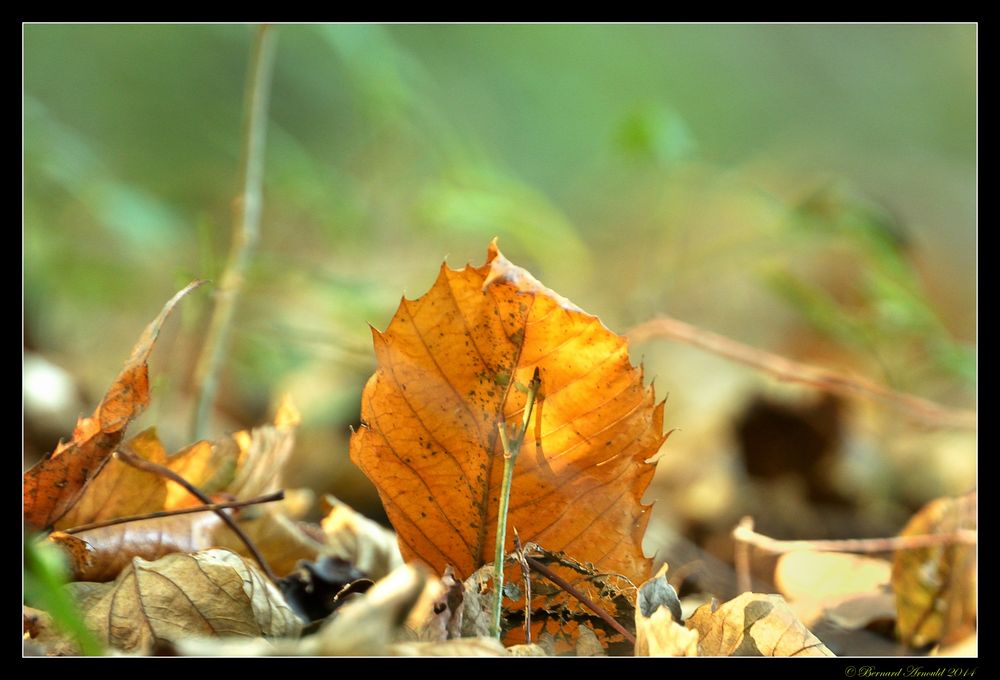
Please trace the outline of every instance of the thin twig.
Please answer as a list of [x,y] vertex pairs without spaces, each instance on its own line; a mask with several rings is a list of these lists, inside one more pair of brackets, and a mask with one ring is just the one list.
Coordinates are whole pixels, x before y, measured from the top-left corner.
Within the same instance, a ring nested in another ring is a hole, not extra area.
[[913,535],[867,539],[823,540],[782,540],[770,538],[754,531],[752,521],[745,517],[732,532],[734,540],[768,552],[777,554],[805,550],[822,552],[875,553],[891,552],[901,550],[912,550],[944,545],[960,544],[975,545],[977,541],[977,530],[959,529],[951,533]]
[[601,606],[595,603],[591,599],[534,557],[526,556],[526,560],[532,568],[574,597],[618,632],[634,645],[636,641],[634,636],[627,630]]
[[846,397],[862,397],[889,405],[927,426],[976,430],[977,426],[977,414],[973,411],[950,408],[910,394],[895,391],[865,378],[845,374],[794,361],[778,355],[763,351],[670,317],[661,317],[638,325],[626,333],[635,342],[654,337],[666,337],[700,348],[748,365],[770,374],[780,380],[808,385],[823,391]]
[[[139,456],[126,445],[121,445],[115,452],[115,457],[132,466],[142,470],[163,476],[179,484],[207,505],[213,505],[210,498],[180,475],[164,466],[144,459]],[[277,578],[255,545],[226,511],[221,509],[215,509],[214,511],[236,534],[272,582],[277,582]]]
[[218,372],[227,348],[229,331],[237,302],[243,285],[246,268],[259,238],[267,115],[275,45],[275,28],[262,24],[258,29],[252,50],[250,67],[247,79],[242,150],[241,193],[237,200],[231,249],[216,297],[216,301],[207,336],[196,366],[195,377],[195,389],[198,396],[193,425],[193,438],[198,439],[205,437],[218,385]]
[[212,512],[223,509],[231,509],[284,500],[284,490],[242,501],[234,501],[152,512],[146,514],[115,518],[107,520],[85,524],[63,530],[67,534],[74,534],[121,524],[202,512]]

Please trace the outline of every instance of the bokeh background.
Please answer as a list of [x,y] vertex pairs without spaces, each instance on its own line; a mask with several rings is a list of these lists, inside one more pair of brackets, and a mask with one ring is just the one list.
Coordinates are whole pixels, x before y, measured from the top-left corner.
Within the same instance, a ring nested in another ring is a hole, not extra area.
[[[415,298],[429,288],[444,257],[454,267],[481,262],[494,235],[506,255],[620,333],[663,312],[771,352],[858,374],[956,408],[975,408],[977,61],[975,25],[280,25],[270,108],[261,241],[250,266],[225,362],[213,434],[266,422],[281,394],[290,393],[305,417],[287,484],[333,493],[373,517],[382,516],[373,488],[347,459],[348,426],[357,423],[361,388],[374,367],[368,323],[384,329],[403,293]],[[239,167],[243,93],[254,27],[243,25],[26,25],[23,29],[25,465],[49,451],[98,402],[143,328],[172,294],[193,278],[219,278],[229,246]],[[728,533],[741,515],[754,514],[759,530],[784,539],[893,535],[927,499],[975,487],[976,433],[935,429],[879,405],[831,399],[677,343],[653,339],[633,344],[632,354],[668,401],[667,423],[674,428],[648,499],[658,499],[646,551],[707,579],[732,556]],[[189,442],[192,372],[211,310],[212,292],[203,288],[182,302],[152,357],[153,404],[132,431],[154,424],[169,448]]]

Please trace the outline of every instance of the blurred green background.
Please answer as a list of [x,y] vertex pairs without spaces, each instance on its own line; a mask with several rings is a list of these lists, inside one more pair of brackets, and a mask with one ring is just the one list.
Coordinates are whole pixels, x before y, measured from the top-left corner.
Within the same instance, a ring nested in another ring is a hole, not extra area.
[[[361,388],[374,367],[367,322],[384,329],[403,292],[414,298],[427,290],[445,256],[453,267],[482,262],[492,236],[510,259],[620,332],[664,312],[765,349],[859,374],[964,409],[975,406],[977,33],[975,25],[280,25],[268,131],[261,242],[248,273],[222,377],[215,434],[267,421],[280,394],[290,392],[305,417],[289,483],[336,493],[371,514],[379,513],[369,485],[347,459],[347,427],[357,421]],[[144,327],[173,293],[193,278],[218,278],[228,249],[239,168],[243,91],[254,27],[244,25],[25,25],[24,30],[24,290],[26,461],[32,461],[71,433],[75,416],[92,411]],[[661,395],[669,392],[667,427],[677,427],[650,497],[660,497],[650,553],[668,542],[667,527],[727,531],[740,512],[763,512],[751,499],[803,495],[747,476],[733,424],[762,393],[790,404],[813,404],[814,394],[779,387],[748,369],[673,343],[650,340],[633,346]],[[833,478],[856,516],[876,517],[870,531],[897,531],[908,509],[937,494],[965,491],[975,480],[975,433],[926,433],[891,411],[851,403],[842,413]],[[131,432],[154,423],[170,448],[187,443],[193,366],[211,309],[212,291],[200,290],[183,302],[152,357],[153,405]],[[54,398],[59,370],[70,379],[62,401]],[[42,358],[50,383],[27,379]],[[838,533],[808,525],[803,533]]]

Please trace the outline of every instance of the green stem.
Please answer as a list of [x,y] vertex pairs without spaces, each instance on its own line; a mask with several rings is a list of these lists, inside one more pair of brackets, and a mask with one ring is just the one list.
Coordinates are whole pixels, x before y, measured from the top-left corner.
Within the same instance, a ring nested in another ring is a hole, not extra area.
[[508,507],[515,463],[525,436],[540,384],[539,370],[536,366],[529,388],[527,400],[523,413],[522,425],[518,435],[512,442],[508,437],[505,422],[498,423],[499,434],[504,453],[504,463],[503,478],[500,493],[495,542],[494,573],[494,592],[492,604],[491,635],[499,640],[501,633],[502,596],[504,573],[504,563]]
[[239,295],[242,289],[247,266],[259,238],[268,104],[275,46],[275,29],[262,24],[258,29],[252,52],[247,81],[242,149],[241,192],[237,202],[237,211],[231,248],[218,291],[207,337],[198,360],[195,373],[195,386],[197,402],[192,429],[194,438],[199,439],[205,437],[217,388],[219,368],[227,349],[229,331]]

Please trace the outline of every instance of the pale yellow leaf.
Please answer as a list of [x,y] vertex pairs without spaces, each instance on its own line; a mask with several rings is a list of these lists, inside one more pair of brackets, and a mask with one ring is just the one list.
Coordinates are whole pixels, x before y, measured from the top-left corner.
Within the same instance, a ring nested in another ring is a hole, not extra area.
[[106,644],[128,652],[148,652],[159,641],[173,642],[191,636],[281,637],[298,635],[302,624],[285,602],[280,592],[252,565],[230,551],[215,549],[191,554],[176,553],[152,562],[136,557],[112,584],[71,583],[67,586],[84,611],[84,623]]

